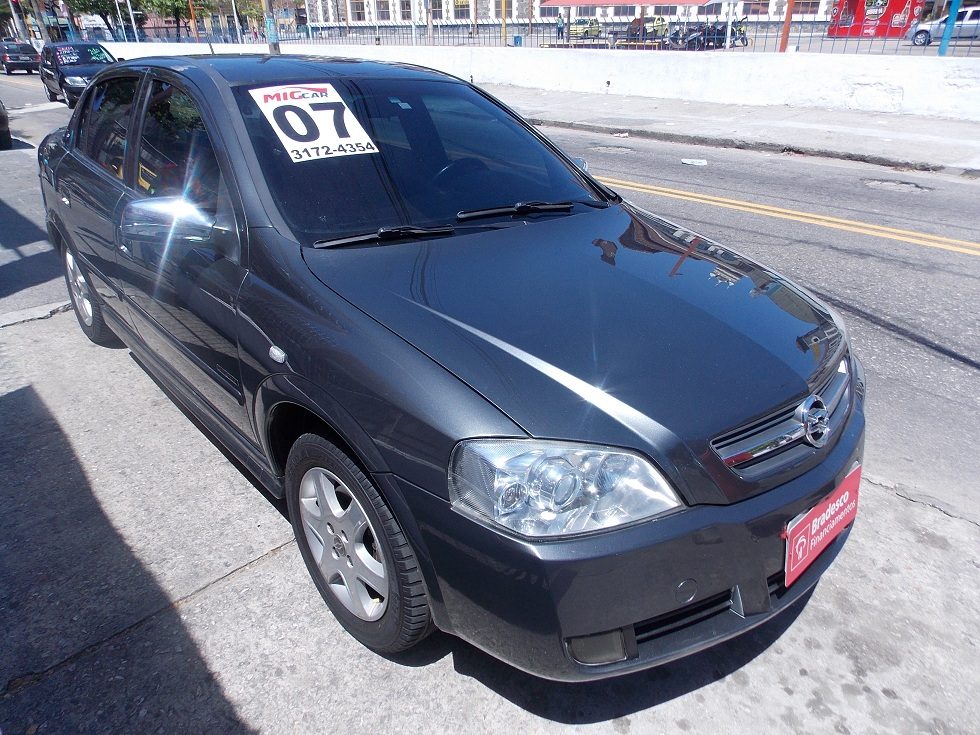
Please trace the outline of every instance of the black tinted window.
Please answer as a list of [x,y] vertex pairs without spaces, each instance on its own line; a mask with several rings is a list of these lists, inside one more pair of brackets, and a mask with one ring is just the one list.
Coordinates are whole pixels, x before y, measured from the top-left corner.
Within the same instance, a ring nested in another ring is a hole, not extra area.
[[118,178],[123,179],[127,133],[134,99],[138,84],[137,78],[126,77],[108,80],[97,85],[89,94],[79,127],[79,150]]
[[190,96],[178,88],[161,81],[153,81],[140,144],[137,187],[150,196],[183,196],[204,209],[215,212],[221,177],[215,154],[199,110]]
[[105,48],[99,45],[80,45],[54,46],[54,52],[57,62],[61,66],[65,66],[89,64],[105,64],[112,63],[114,59]]
[[[336,102],[320,103],[310,108],[287,98],[293,88],[299,96],[328,83],[260,88],[284,95],[281,103],[268,102],[261,110],[254,97],[260,90],[235,89],[248,132],[274,198],[285,219],[302,239],[323,239],[361,233],[389,225],[455,222],[456,212],[536,200],[581,200],[595,197],[579,177],[513,117],[464,84],[432,81],[361,79],[345,83],[329,81],[349,111],[346,117],[338,112]],[[344,128],[351,125],[353,116],[373,143],[352,151],[343,140],[363,140],[356,135],[346,138]],[[326,157],[316,129],[336,132]],[[283,130],[296,142],[283,143]],[[323,112],[305,113],[319,106]]]

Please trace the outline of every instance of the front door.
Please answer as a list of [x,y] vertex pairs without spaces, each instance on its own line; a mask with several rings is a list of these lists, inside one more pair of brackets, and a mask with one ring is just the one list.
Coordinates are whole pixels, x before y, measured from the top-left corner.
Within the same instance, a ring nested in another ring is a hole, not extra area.
[[169,82],[157,79],[150,82],[137,144],[133,188],[124,198],[123,206],[137,199],[157,199],[162,208],[191,207],[216,222],[208,237],[151,236],[130,237],[122,229],[118,234],[118,265],[123,288],[140,336],[192,389],[244,436],[252,440],[241,388],[237,336],[237,296],[246,273],[243,266],[235,206],[199,106],[188,92]]
[[100,294],[102,301],[128,324],[128,315],[120,300],[121,292],[114,284],[116,259],[115,230],[122,198],[126,188],[124,180],[126,154],[132,113],[140,78],[134,75],[109,78],[95,86],[86,98],[79,120],[72,149],[57,166],[55,179],[56,207],[69,230],[65,233],[85,267],[92,287]]

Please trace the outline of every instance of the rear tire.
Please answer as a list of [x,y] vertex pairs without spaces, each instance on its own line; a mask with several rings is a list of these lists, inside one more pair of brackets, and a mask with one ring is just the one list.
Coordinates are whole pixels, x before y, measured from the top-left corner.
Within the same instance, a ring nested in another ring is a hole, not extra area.
[[927,31],[919,31],[914,34],[912,39],[913,45],[918,46],[925,46],[931,44],[931,34]]
[[0,132],[0,150],[8,150],[12,148],[12,139],[10,131],[6,130],[7,131]]
[[419,643],[431,630],[427,596],[415,553],[389,508],[373,483],[342,450],[317,434],[305,434],[296,441],[289,453],[285,474],[287,503],[297,545],[318,590],[339,623],[355,638],[370,649],[387,654],[401,652]]
[[103,346],[112,346],[118,343],[118,339],[104,320],[102,310],[96,294],[83,271],[83,267],[72,250],[65,245],[62,254],[65,280],[67,285],[72,306],[82,332],[94,343]]
[[3,69],[5,74],[7,75],[11,75],[12,73],[10,69],[5,65],[4,64]]

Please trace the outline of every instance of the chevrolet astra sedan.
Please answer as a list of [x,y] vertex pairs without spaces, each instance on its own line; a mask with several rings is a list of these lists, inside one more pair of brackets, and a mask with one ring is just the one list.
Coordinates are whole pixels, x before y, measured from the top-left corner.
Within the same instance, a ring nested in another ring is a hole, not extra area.
[[70,125],[49,135],[38,150],[49,237],[61,253],[70,297],[82,331],[97,344],[119,340],[274,495],[285,498],[300,552],[319,591],[337,620],[361,643],[384,654],[405,650],[439,627],[536,676],[569,681],[601,678],[653,666],[734,637],[778,614],[811,589],[842,548],[857,512],[864,429],[862,370],[836,313],[797,285],[732,250],[629,203],[581,169],[519,117],[476,87],[441,73],[406,65],[282,56],[135,59],[106,69],[85,89]]

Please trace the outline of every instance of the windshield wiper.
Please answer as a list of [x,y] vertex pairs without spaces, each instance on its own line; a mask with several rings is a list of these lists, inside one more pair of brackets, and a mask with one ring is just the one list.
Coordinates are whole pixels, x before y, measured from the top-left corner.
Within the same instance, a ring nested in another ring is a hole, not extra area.
[[584,200],[553,202],[535,201],[521,201],[511,205],[483,209],[460,211],[457,215],[457,221],[462,221],[484,217],[502,215],[518,215],[542,212],[556,212],[569,211],[579,204],[595,208],[605,208],[609,206],[608,202]]
[[417,238],[447,236],[455,234],[455,228],[451,225],[443,225],[431,227],[423,227],[407,225],[403,226],[382,227],[375,231],[346,237],[314,242],[312,247],[319,248],[336,248],[365,243]]

